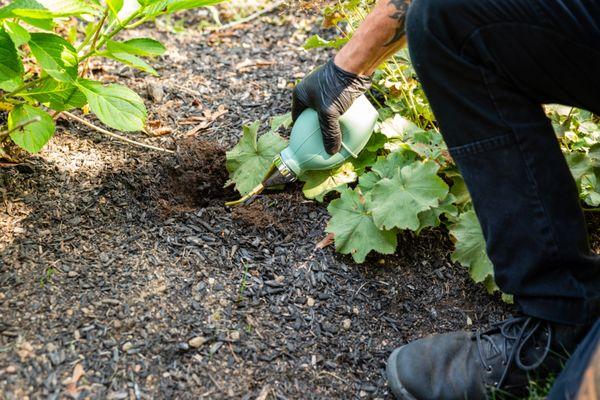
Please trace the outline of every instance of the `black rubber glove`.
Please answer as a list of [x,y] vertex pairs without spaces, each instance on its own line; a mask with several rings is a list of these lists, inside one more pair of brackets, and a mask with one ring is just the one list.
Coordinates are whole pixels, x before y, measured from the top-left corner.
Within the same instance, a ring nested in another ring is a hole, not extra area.
[[294,122],[306,108],[311,108],[317,111],[326,151],[332,155],[340,151],[342,138],[341,130],[338,119],[351,106],[355,99],[368,90],[371,84],[370,77],[359,76],[343,70],[335,65],[332,59],[325,64],[317,68],[303,79],[294,89],[292,101],[292,117]]

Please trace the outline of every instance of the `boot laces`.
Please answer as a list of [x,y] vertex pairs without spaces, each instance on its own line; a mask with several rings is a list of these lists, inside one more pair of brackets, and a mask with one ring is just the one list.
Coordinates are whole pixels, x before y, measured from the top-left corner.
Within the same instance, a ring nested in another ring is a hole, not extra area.
[[[491,357],[485,355],[485,345],[487,344],[492,350],[492,356],[501,354],[504,369],[500,380],[495,383],[496,388],[500,388],[503,384],[513,363],[520,369],[527,372],[536,369],[543,363],[550,351],[550,347],[552,338],[552,331],[548,322],[538,319],[530,317],[516,317],[497,323],[492,324],[492,328],[484,332],[480,331],[476,331],[476,337],[479,356],[484,366],[491,372],[493,365],[486,363]],[[535,346],[535,340],[539,332],[544,333],[546,337],[544,343],[540,348],[542,350],[540,354],[529,363],[524,361],[524,350],[530,345]],[[501,347],[497,343],[498,339],[491,338],[493,334],[495,336],[500,333],[503,342]]]

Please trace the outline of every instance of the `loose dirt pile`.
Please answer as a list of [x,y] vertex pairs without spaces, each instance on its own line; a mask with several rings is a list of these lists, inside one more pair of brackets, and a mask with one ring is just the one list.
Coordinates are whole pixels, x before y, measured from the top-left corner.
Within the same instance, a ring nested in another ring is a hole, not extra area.
[[226,159],[225,155],[226,151],[224,147],[216,143],[194,137],[189,137],[177,142],[177,164],[170,172],[170,185],[167,185],[168,190],[167,194],[176,196],[176,201],[192,206],[204,207],[217,201],[224,202],[235,197],[236,194],[231,187],[225,187],[228,180],[228,175],[225,165]]

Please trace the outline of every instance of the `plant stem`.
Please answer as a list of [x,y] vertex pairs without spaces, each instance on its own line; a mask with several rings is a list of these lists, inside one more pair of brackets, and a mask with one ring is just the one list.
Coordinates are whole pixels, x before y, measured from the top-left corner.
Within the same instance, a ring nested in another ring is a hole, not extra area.
[[105,43],[117,34],[127,26],[133,19],[137,18],[140,14],[140,10],[137,10],[124,20],[111,32],[106,34],[100,39],[96,45],[91,47],[87,53],[80,57],[80,62],[85,60],[95,54],[97,50],[101,48]]
[[[90,47],[92,49],[96,48],[96,46],[100,32],[108,16],[109,10],[108,5],[102,17],[102,18],[95,29],[93,36],[92,43]],[[89,59],[86,59],[81,72],[81,77],[85,77],[87,70],[89,66]]]
[[97,37],[97,35],[100,31],[107,17],[108,7],[107,8],[102,18],[92,32],[87,35],[79,46],[77,47],[76,52],[79,53],[93,38]]
[[137,146],[146,148],[167,153],[171,154],[175,154],[175,151],[170,150],[150,145],[130,139],[123,136],[119,135],[97,126],[67,111],[63,111],[59,116],[66,116],[80,123],[101,133],[105,134],[118,140],[132,144]]
[[1,96],[0,95],[0,100],[2,100],[6,98],[7,97],[12,97],[22,91],[29,88],[34,85],[42,82],[49,78],[48,77],[45,77],[41,78],[37,78],[26,83],[24,83],[12,91]]

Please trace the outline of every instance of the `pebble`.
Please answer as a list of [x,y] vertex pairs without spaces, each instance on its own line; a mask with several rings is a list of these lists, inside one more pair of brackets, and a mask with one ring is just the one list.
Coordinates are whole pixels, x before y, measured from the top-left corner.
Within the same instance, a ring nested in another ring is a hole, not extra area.
[[334,334],[338,333],[339,329],[338,327],[328,322],[323,322],[322,325],[322,329],[327,332]]
[[234,331],[229,334],[229,339],[234,342],[236,342],[240,340],[240,332],[238,331]]
[[307,303],[308,307],[313,307],[315,304],[315,299],[311,297],[308,297],[307,299]]
[[159,103],[163,101],[165,95],[163,86],[159,84],[149,83],[147,87],[147,90],[149,98],[154,101],[154,102]]
[[344,330],[348,330],[352,327],[351,326],[352,323],[350,319],[344,319],[342,323],[342,326]]
[[202,346],[207,342],[208,342],[208,339],[204,337],[199,336],[193,338],[188,341],[189,346],[193,348],[198,348]]
[[190,348],[189,344],[184,342],[180,342],[182,343],[178,343],[177,348],[180,351],[188,351]]
[[72,270],[68,272],[67,275],[70,278],[74,278],[78,276],[78,272],[77,272],[73,270]]
[[133,348],[134,347],[132,343],[131,342],[127,342],[123,344],[122,349],[122,350],[126,352],[127,351]]
[[17,370],[15,366],[13,365],[9,365],[9,366],[5,368],[5,372],[9,374],[12,374],[16,373]]

